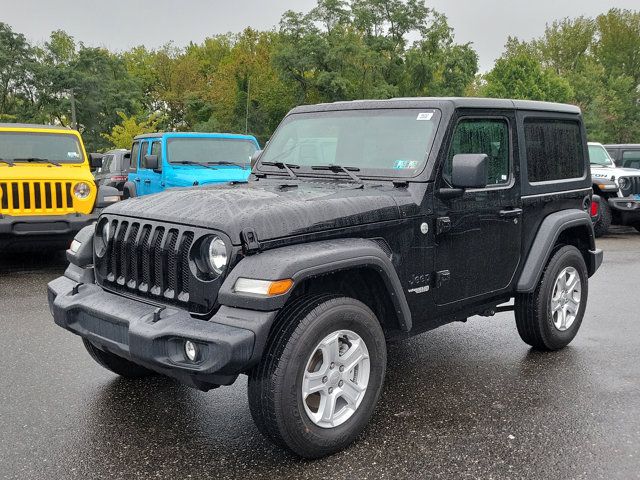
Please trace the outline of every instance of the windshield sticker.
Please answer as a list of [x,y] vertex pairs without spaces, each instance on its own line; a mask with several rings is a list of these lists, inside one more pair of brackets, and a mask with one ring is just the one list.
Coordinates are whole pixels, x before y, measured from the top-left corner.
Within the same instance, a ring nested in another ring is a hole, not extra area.
[[418,114],[417,119],[419,121],[427,121],[431,120],[433,116],[433,112],[423,112]]
[[67,152],[67,157],[72,159],[79,158],[80,156],[78,152]]
[[418,161],[402,160],[396,160],[393,168],[396,169],[414,169],[418,166]]

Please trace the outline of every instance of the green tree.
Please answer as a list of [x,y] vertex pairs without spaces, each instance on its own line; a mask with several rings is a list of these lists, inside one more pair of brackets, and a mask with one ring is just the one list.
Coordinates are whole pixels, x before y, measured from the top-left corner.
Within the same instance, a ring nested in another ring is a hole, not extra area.
[[569,102],[573,97],[573,91],[568,81],[554,73],[551,69],[546,69],[542,67],[538,60],[524,53],[520,53],[498,59],[493,69],[485,76],[486,84],[483,90],[483,94],[489,97],[537,100],[561,102]]
[[33,87],[33,72],[35,64],[35,58],[33,49],[22,34],[16,33],[6,24],[0,22],[0,118],[9,121],[20,120],[24,118],[22,111],[27,103],[34,103],[36,94]]
[[156,132],[159,121],[158,115],[151,115],[146,119],[139,121],[135,115],[128,116],[123,112],[120,111],[116,114],[121,118],[121,122],[113,127],[110,133],[101,134],[109,143],[112,148],[130,148],[133,142],[135,136],[143,134]]

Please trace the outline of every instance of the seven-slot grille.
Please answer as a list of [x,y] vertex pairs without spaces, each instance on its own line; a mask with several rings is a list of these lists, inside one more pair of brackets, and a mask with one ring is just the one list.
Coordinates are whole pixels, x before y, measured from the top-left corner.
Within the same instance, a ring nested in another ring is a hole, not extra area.
[[96,258],[96,270],[105,287],[163,302],[188,307],[190,311],[197,313],[206,313],[211,306],[194,301],[189,290],[197,280],[191,273],[189,262],[189,251],[194,242],[195,232],[178,226],[159,224],[131,219],[115,219],[111,221],[111,236],[105,255],[101,258]]
[[0,189],[2,193],[0,201],[0,213],[8,215],[22,215],[29,214],[38,215],[65,214],[74,212],[72,193],[72,183],[67,181],[0,181]]
[[640,176],[629,176],[631,177],[627,177],[629,181],[629,187],[622,192],[626,196],[633,194],[640,194]]

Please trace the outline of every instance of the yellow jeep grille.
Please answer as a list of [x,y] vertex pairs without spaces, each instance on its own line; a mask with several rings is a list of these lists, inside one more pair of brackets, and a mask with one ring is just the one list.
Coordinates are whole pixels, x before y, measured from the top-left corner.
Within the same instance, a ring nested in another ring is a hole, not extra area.
[[7,215],[47,215],[66,214],[74,212],[72,193],[72,183],[68,181],[0,181],[0,213]]

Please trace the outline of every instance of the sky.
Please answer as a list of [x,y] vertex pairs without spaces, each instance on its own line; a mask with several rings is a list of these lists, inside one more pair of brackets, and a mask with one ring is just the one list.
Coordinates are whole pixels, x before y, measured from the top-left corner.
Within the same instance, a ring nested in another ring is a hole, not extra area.
[[[190,41],[200,42],[206,37],[221,33],[238,32],[249,26],[256,29],[270,29],[277,25],[283,12],[289,9],[306,12],[316,4],[315,0],[48,0],[0,0],[0,21],[7,23],[16,31],[25,34],[30,41],[44,42],[52,30],[62,29],[87,45],[100,46],[119,51],[139,45],[154,49],[172,40],[177,46],[187,45]],[[554,20],[582,15],[595,16],[612,8],[640,9],[639,0],[427,0],[427,5],[446,15],[455,32],[456,41],[460,43],[472,43],[480,58],[480,70],[485,73],[500,55],[508,35],[527,40],[541,35],[546,25]]]

